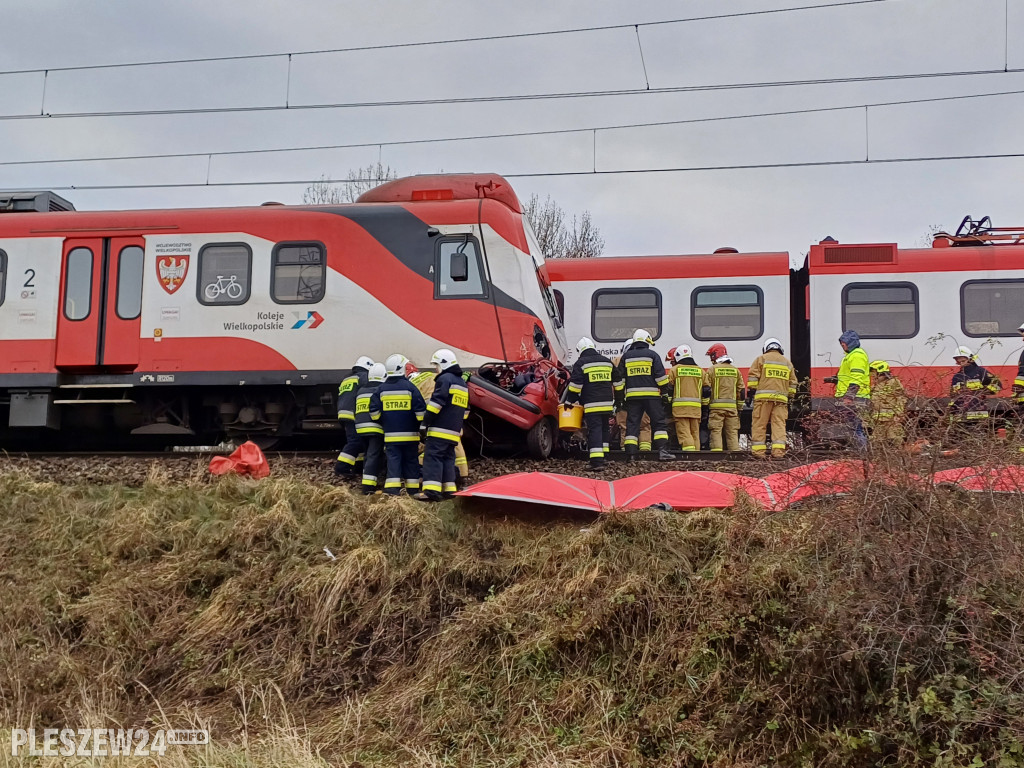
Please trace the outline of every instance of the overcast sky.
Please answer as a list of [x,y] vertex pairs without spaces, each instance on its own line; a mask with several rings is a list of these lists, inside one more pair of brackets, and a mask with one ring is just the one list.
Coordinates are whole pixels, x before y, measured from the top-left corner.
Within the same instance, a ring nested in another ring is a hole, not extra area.
[[[34,0],[4,3],[0,70],[28,70],[143,61],[283,53],[618,25],[648,26],[506,40],[292,56],[210,63],[0,75],[0,116],[263,106],[450,99],[614,90],[645,91],[615,96],[152,116],[0,119],[0,162],[376,143],[384,146],[289,153],[38,165],[0,165],[0,189],[281,180],[346,177],[349,170],[381,160],[401,174],[490,170],[508,176],[521,197],[550,195],[571,213],[589,209],[612,254],[704,253],[727,244],[743,250],[787,250],[796,256],[827,234],[844,241],[919,245],[932,226],[954,228],[965,214],[990,215],[997,226],[1024,225],[1024,158],[1016,158],[674,172],[659,169],[899,158],[1024,153],[1024,94],[863,109],[863,104],[1024,90],[1024,64],[1024,0],[892,0],[852,6],[655,25],[650,22],[817,4],[814,0],[693,0],[636,3],[517,0],[513,2],[186,0]],[[80,209],[209,206],[301,201],[302,185],[60,191]],[[985,75],[666,93],[657,89],[726,84],[975,71],[999,70]],[[848,110],[600,131],[601,127],[847,106]],[[579,133],[391,146],[387,142],[555,130]],[[656,172],[586,175],[594,169]]]

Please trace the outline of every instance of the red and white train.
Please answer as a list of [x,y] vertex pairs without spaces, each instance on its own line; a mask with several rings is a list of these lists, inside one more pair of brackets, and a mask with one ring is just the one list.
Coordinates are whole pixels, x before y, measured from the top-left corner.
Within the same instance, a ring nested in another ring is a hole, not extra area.
[[699,358],[710,343],[724,342],[739,367],[749,366],[768,337],[779,337],[818,402],[832,396],[823,378],[834,373],[842,354],[836,339],[845,329],[857,330],[870,357],[888,361],[913,394],[940,396],[948,386],[955,346],[973,346],[983,363],[1010,383],[1019,349],[1017,328],[1024,319],[1024,235],[981,225],[937,238],[931,249],[901,249],[892,244],[817,243],[797,270],[785,252],[741,254],[730,248],[706,255],[546,261],[510,184],[498,175],[439,175],[395,180],[366,193],[355,204],[330,206],[267,206],[228,209],[79,212],[52,193],[0,194],[0,429],[5,435],[68,432],[67,443],[114,435],[181,435],[205,441],[222,436],[281,436],[334,430],[335,387],[359,354],[380,359],[397,350],[422,363],[440,346],[455,349],[464,367],[473,371],[471,429],[482,442],[526,440],[534,456],[548,455],[555,441],[555,413],[573,343],[587,335],[611,355],[638,326],[650,330],[661,353],[681,343],[693,345]]
[[[50,193],[0,196],[0,424],[18,432],[46,427],[79,434],[246,435],[274,436],[334,429],[336,384],[360,354],[382,359],[396,351],[424,364],[439,346],[454,349],[464,367],[486,373],[474,383],[476,410],[528,432],[537,453],[549,452],[554,435],[553,421],[566,347],[540,251],[510,185],[498,175],[407,178],[384,184],[351,205],[217,209],[80,212]],[[507,391],[522,372],[530,374],[515,396]]]

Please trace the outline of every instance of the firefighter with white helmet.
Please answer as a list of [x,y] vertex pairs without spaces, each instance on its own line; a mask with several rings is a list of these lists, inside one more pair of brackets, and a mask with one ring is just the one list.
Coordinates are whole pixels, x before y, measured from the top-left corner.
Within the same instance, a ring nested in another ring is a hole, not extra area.
[[367,375],[367,382],[357,390],[355,400],[355,430],[365,446],[365,456],[361,484],[363,494],[368,495],[376,492],[381,472],[385,467],[384,444],[384,431],[382,426],[371,417],[370,402],[379,387],[386,379],[385,366],[381,363],[373,363],[369,368]]
[[340,476],[350,476],[354,473],[357,462],[362,461],[366,442],[358,436],[355,427],[355,406],[356,392],[367,383],[367,374],[374,361],[366,356],[361,356],[354,362],[350,374],[339,384],[337,403],[337,414],[345,433],[345,443],[335,462],[334,474]]
[[950,423],[964,427],[989,423],[990,416],[986,402],[988,397],[999,393],[1001,386],[999,379],[986,369],[977,363],[977,357],[971,349],[965,346],[959,346],[954,352],[954,359],[959,368],[953,375],[950,392]]
[[680,449],[687,452],[700,450],[700,429],[704,372],[695,362],[691,348],[686,344],[676,347],[674,355],[674,365],[668,373],[672,389],[671,410]]
[[650,333],[643,329],[637,329],[632,336],[633,344],[623,355],[619,367],[619,377],[622,383],[617,383],[615,388],[624,392],[627,411],[626,437],[624,442],[628,460],[636,460],[639,450],[639,431],[644,413],[649,415],[653,431],[653,448],[657,449],[659,460],[673,460],[673,455],[665,448],[668,440],[661,397],[662,391],[669,386],[670,381],[660,358],[652,348],[653,340]]
[[370,414],[372,419],[380,423],[384,432],[384,447],[387,466],[384,493],[398,496],[404,483],[407,492],[419,491],[420,485],[420,468],[417,458],[420,426],[425,414],[426,404],[418,389],[406,378],[405,372],[408,359],[400,354],[393,354],[385,360],[386,379],[372,396],[370,402]]
[[[623,450],[626,433],[627,415],[622,388],[615,389],[616,403],[615,421],[618,431],[618,440],[619,448]],[[641,422],[638,438],[638,445],[640,452],[649,452],[652,446],[650,417],[644,412]],[[632,337],[623,343],[618,356],[612,359],[617,377],[622,357],[629,348],[633,345]],[[667,358],[667,362],[671,362],[671,358]],[[674,353],[674,347],[670,352]]]
[[900,380],[892,374],[890,366],[886,361],[876,360],[869,364],[871,383],[871,411],[868,421],[871,443],[881,445],[885,444],[900,445],[905,440],[904,419],[907,401],[907,396]]
[[459,442],[469,407],[469,390],[455,355],[450,349],[440,349],[430,358],[436,373],[434,390],[426,407],[424,422],[426,429],[423,469],[422,492],[414,497],[420,500],[437,501],[455,494],[456,485],[455,447]]
[[724,345],[716,342],[706,352],[713,365],[704,371],[702,394],[702,405],[708,408],[708,424],[710,451],[722,451],[723,447],[729,451],[739,451],[739,409],[744,399],[742,374],[734,365]]
[[572,370],[566,396],[566,403],[581,402],[584,410],[584,422],[587,428],[588,453],[591,468],[598,469],[604,466],[609,448],[610,434],[610,421],[615,409],[615,399],[614,384],[616,377],[615,367],[610,359],[597,351],[594,341],[587,337],[582,337],[576,345],[578,356]]
[[[436,385],[436,373],[432,370],[421,370],[411,362],[406,364],[406,373],[407,377],[421,393],[427,403],[432,396]],[[455,447],[455,465],[457,473],[456,484],[459,488],[465,487],[469,481],[469,468],[467,455],[460,438]],[[420,453],[421,465],[423,458],[423,451],[421,448]],[[464,373],[463,378],[467,378]]]
[[797,381],[793,364],[785,357],[781,342],[775,338],[768,338],[763,345],[763,354],[754,360],[748,371],[746,403],[753,404],[751,424],[751,449],[754,456],[764,458],[768,456],[767,433],[770,424],[772,438],[771,454],[775,459],[784,456],[786,449],[786,422],[789,410],[789,402],[796,393]]

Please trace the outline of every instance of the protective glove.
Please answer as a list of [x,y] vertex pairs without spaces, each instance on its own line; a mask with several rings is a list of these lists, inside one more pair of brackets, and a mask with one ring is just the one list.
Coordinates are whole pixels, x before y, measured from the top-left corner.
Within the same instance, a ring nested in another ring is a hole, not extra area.
[[749,396],[745,401],[745,407],[748,409],[752,408],[753,400],[753,396]]
[[838,378],[835,376],[824,377],[823,382],[827,384],[838,384]]

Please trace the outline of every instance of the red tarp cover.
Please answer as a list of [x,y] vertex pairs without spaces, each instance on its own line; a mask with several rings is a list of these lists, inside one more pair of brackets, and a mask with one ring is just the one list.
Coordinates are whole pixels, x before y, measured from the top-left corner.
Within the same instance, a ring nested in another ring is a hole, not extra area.
[[[668,471],[634,476],[610,482],[598,479],[538,472],[500,476],[474,485],[458,493],[460,497],[492,498],[598,512],[643,509],[659,503],[667,504],[677,510],[730,507],[734,505],[736,491],[743,491],[768,510],[778,511],[809,498],[843,494],[868,479],[894,483],[924,483],[923,479],[911,474],[903,478],[888,477],[862,460],[830,460],[797,467],[761,478],[755,478],[728,473],[695,471],[691,472]],[[953,483],[972,491],[1024,492],[1024,466],[1005,466],[988,468],[962,468],[937,472],[933,477],[935,483]]]

